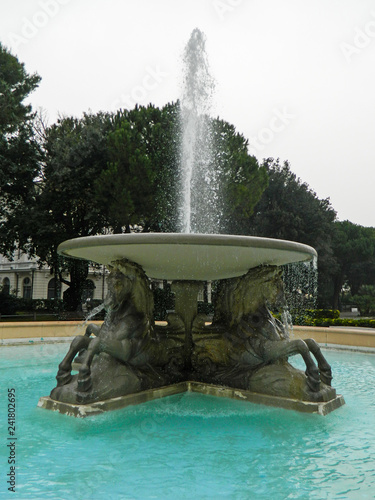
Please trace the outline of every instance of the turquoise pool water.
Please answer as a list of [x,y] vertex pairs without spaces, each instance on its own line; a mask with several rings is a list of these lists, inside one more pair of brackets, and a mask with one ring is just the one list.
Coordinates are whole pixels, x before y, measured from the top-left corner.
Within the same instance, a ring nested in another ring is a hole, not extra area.
[[[375,355],[326,351],[326,355],[333,367],[334,385],[345,397],[347,405],[327,416],[309,415],[195,394],[184,394],[85,419],[76,419],[36,407],[39,397],[48,394],[54,385],[57,365],[67,350],[67,344],[0,347],[1,395],[1,464],[0,497],[22,499],[196,499],[373,499],[375,495]],[[16,388],[16,494],[7,491],[8,457],[7,388]]]

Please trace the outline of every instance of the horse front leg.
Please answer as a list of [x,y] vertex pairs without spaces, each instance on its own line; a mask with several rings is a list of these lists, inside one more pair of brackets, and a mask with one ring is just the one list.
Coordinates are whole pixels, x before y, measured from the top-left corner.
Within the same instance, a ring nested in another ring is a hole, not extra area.
[[[84,336],[89,337],[93,334],[95,337],[98,336],[101,328],[100,326],[94,324],[90,324],[86,329]],[[80,364],[84,358],[86,353],[86,347],[85,347],[78,352],[78,356],[76,357],[75,362]]]
[[75,357],[82,349],[86,349],[89,344],[91,339],[85,336],[77,336],[72,342],[68,352],[60,364],[56,378],[58,387],[70,383],[72,377],[71,373],[72,367],[72,362]]
[[320,347],[316,341],[312,339],[305,339],[305,343],[306,343],[311,353],[313,354],[317,361],[320,373],[320,377],[323,383],[331,387],[332,375],[332,371],[331,367],[323,355],[321,351]]
[[91,366],[94,356],[100,352],[100,344],[101,340],[98,336],[97,338],[91,339],[84,357],[81,364],[79,371],[77,385],[79,392],[87,392],[91,389],[92,385],[91,374]]
[[[92,387],[91,370],[91,366],[94,356],[103,352],[124,363],[128,362],[133,353],[133,342],[129,339],[123,339],[122,341],[112,340],[108,340],[97,337],[91,339],[88,347],[84,354],[79,371],[77,383],[78,389],[80,393],[87,393]],[[84,396],[82,394],[82,400],[84,400]]]
[[306,365],[306,369],[305,373],[307,377],[307,385],[312,392],[318,392],[320,389],[320,376],[318,368],[311,356],[309,348],[303,340],[299,339],[294,340],[268,341],[265,345],[265,350],[266,360],[273,361],[281,358],[300,354],[303,358]]

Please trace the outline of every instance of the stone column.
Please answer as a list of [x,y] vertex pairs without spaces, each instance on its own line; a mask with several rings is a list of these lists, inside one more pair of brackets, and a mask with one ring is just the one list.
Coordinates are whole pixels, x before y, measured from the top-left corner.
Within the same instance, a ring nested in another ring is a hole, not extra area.
[[185,327],[185,361],[187,369],[191,364],[191,355],[193,347],[192,332],[192,325],[194,320],[198,313],[197,301],[198,293],[203,289],[203,282],[197,281],[174,281],[172,284],[172,290],[175,294],[175,311],[181,318]]

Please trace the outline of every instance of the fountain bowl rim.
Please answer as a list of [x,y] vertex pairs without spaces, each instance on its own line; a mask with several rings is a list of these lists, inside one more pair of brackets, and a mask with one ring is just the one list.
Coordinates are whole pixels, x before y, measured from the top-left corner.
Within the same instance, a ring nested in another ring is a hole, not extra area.
[[63,256],[91,261],[108,266],[113,262],[124,258],[140,264],[150,278],[172,280],[197,280],[202,281],[229,278],[243,275],[251,268],[261,265],[282,265],[297,262],[309,261],[317,257],[317,251],[311,246],[293,241],[252,236],[219,234],[181,233],[128,233],[124,234],[98,235],[81,237],[63,241],[58,248],[58,253]]

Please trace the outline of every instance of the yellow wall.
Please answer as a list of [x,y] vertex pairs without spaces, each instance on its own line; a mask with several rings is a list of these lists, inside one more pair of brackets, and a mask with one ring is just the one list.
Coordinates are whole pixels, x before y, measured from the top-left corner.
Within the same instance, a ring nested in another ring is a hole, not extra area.
[[293,330],[295,337],[304,339],[308,338],[312,338],[322,345],[327,344],[335,344],[351,346],[370,347],[375,348],[375,329],[373,330],[361,328],[346,328],[324,327],[312,327],[294,326]]
[[[56,321],[54,322],[22,322],[18,323],[14,322],[0,322],[0,339],[10,339],[33,338],[62,337],[73,337],[77,335],[83,335],[87,326],[81,322],[63,321]],[[102,322],[97,322],[93,321],[92,323],[100,325]]]
[[[36,339],[59,337],[73,337],[77,335],[83,335],[87,325],[84,326],[82,322],[62,321],[57,321],[53,322],[22,322],[18,323],[8,322],[0,322],[0,340],[7,339],[27,339],[31,338]],[[311,327],[295,326],[293,330],[295,337],[304,339],[307,338],[312,338],[322,345],[327,344],[335,344],[351,346],[370,347],[375,348],[375,330],[357,328]],[[103,322],[97,321],[93,321],[93,323],[99,325]]]

